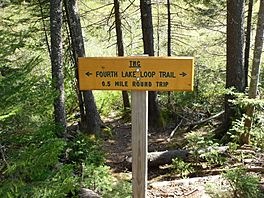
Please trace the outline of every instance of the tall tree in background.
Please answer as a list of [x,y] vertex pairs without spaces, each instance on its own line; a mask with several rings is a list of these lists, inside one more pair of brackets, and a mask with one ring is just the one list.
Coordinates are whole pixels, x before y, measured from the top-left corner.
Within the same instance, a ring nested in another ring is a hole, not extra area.
[[167,18],[168,16],[167,24],[168,28],[167,33],[167,43],[168,41],[167,48],[167,56],[171,56],[171,16],[170,3],[171,5],[170,0],[167,0]]
[[[264,22],[264,0],[260,0],[260,5],[259,9],[257,26],[255,40],[254,52],[252,68],[251,73],[251,79],[249,89],[249,98],[254,99],[257,97],[257,93],[259,81],[260,70],[261,58],[263,46]],[[245,128],[245,132],[241,137],[241,143],[244,144],[249,144],[250,140],[250,130],[252,125],[252,121],[254,112],[254,107],[253,105],[249,105],[246,110]]]
[[157,51],[157,56],[160,56],[160,47],[161,49],[160,44],[160,33],[161,19],[160,14],[161,16],[160,9],[161,6],[160,5],[160,0],[157,0],[156,4],[157,6],[157,12],[156,10],[157,14],[157,18],[156,27],[157,34],[156,38],[157,42],[156,41],[157,45],[156,43]]
[[[77,89],[76,87],[79,97],[79,104],[81,112],[81,114],[85,114],[80,116],[82,120],[81,127],[89,133],[97,134],[99,135],[101,131],[101,121],[100,116],[97,109],[92,91],[86,91],[80,92],[78,87],[79,83],[77,80]],[[78,13],[77,0],[65,0],[64,2],[66,7],[68,18],[68,22],[70,30],[72,43],[73,52],[74,52],[75,65],[76,77],[78,76],[77,71],[78,73],[77,66],[77,58],[80,57],[85,57],[85,51],[80,20],[79,14]],[[83,103],[84,100],[84,105]]]
[[51,34],[50,32],[51,38],[51,54],[50,59],[51,57],[52,73],[52,84],[56,92],[56,96],[54,100],[54,107],[55,123],[60,126],[62,126],[64,131],[66,128],[66,113],[65,109],[64,86],[64,77],[63,73],[62,54],[62,0],[50,0],[50,28]]
[[[167,25],[168,29],[167,30],[167,56],[171,56],[171,16],[170,3],[171,5],[170,0],[167,0],[167,18],[168,16]],[[169,90],[168,95],[168,103],[170,106],[171,102],[171,93]]]
[[[143,38],[144,48],[144,54],[148,54],[150,56],[154,56],[154,47],[153,30],[152,17],[151,4],[151,0],[140,0],[141,21],[142,27]],[[163,125],[161,116],[159,108],[156,100],[157,96],[157,92],[150,91],[149,94],[149,117],[148,115],[149,121],[149,127],[151,128],[160,127]]]
[[[123,38],[122,34],[122,30],[121,26],[122,26],[120,14],[120,9],[119,0],[114,0],[115,19],[115,23],[116,35],[117,40],[118,56],[124,56]],[[126,109],[130,107],[128,92],[126,91],[122,91],[122,93],[124,109]]]
[[[244,78],[245,78],[243,61],[244,33],[243,22],[244,24],[244,0],[228,0],[227,3],[227,53],[226,76],[226,88],[235,88],[235,92],[244,92],[245,88],[245,82]],[[224,131],[227,131],[231,125],[233,120],[236,115],[236,111],[235,106],[228,101],[233,97],[230,95],[226,95],[225,100],[225,110],[223,127]],[[218,134],[222,136],[226,134]]]
[[252,20],[253,8],[253,0],[249,0],[248,5],[248,12],[247,19],[246,34],[245,51],[245,56],[244,60],[245,67],[245,87],[249,86],[248,85],[248,76],[249,60],[250,52],[251,36],[251,29],[252,23],[251,25]]

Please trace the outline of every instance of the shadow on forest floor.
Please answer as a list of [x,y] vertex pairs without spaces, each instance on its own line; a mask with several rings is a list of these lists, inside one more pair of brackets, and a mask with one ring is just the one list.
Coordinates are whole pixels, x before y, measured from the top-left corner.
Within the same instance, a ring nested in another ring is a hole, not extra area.
[[[173,173],[170,167],[166,165],[158,168],[148,168],[148,197],[196,197],[204,197],[202,198],[210,197],[205,190],[210,184],[218,184],[225,185],[226,182],[224,182],[221,176],[221,170],[219,166],[209,171],[198,174],[187,175],[192,178],[188,178],[182,179],[181,176]],[[131,123],[126,123],[121,119],[111,119],[104,121],[111,131],[107,136],[106,134],[103,148],[107,153],[107,159],[106,164],[110,166],[114,175],[123,174],[127,174],[131,179],[131,169],[128,164],[127,159],[132,156],[131,139]],[[173,128],[168,128],[163,130],[152,131],[148,133],[148,150],[149,152],[170,150],[182,148],[187,142],[185,137],[188,132],[184,129],[180,129],[171,140],[168,139]],[[260,162],[263,168],[264,163],[264,155],[260,153],[259,164]],[[259,171],[262,178],[262,186],[264,181],[263,169]]]

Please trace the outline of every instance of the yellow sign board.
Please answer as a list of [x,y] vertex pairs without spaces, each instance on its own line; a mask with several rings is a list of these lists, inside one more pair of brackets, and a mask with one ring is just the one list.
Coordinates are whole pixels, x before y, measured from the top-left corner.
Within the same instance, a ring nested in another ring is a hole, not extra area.
[[78,67],[80,90],[127,90],[162,91],[193,91],[194,67],[194,59],[191,57],[158,57],[136,56],[132,56],[130,57],[103,57],[81,58],[78,59]]

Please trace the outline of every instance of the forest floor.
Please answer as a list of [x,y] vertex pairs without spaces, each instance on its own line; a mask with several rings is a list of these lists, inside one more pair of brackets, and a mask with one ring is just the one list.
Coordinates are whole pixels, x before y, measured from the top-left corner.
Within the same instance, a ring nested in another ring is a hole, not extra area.
[[[221,177],[220,173],[214,174],[200,175],[199,177],[195,177],[183,179],[178,175],[173,174],[170,168],[166,168],[166,165],[165,168],[160,167],[158,168],[148,168],[148,189],[147,196],[150,198],[200,198],[208,198],[212,197],[207,193],[209,187],[209,191],[215,191],[214,186],[222,187],[227,186],[227,182]],[[104,120],[109,128],[110,126],[112,134],[107,136],[104,143],[104,149],[107,153],[107,165],[110,166],[113,173],[117,178],[126,176],[125,177],[131,180],[132,176],[131,170],[127,169],[127,158],[132,157],[131,138],[131,124],[123,122],[123,120],[107,119],[109,120]],[[168,141],[172,129],[153,131],[148,133],[148,152],[169,150],[176,149],[174,145],[181,144],[184,140],[185,133],[177,134],[176,142]],[[263,173],[262,175],[262,185],[264,181]],[[261,164],[264,165],[264,160]]]

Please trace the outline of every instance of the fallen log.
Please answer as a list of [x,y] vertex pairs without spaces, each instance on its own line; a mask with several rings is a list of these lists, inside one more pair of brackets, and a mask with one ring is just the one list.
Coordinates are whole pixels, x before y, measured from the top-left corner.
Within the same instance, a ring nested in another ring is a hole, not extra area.
[[80,198],[101,198],[101,196],[95,192],[89,189],[85,188],[81,188],[80,191],[80,195],[79,193]]
[[[149,167],[158,167],[161,165],[170,164],[175,157],[180,158],[184,160],[187,160],[189,153],[187,150],[183,150],[179,149],[179,150],[162,151],[156,152],[151,152],[147,154],[148,166]],[[128,157],[126,160],[126,165],[127,169],[131,170],[132,168],[132,157]]]
[[[147,154],[148,166],[153,168],[155,167],[159,167],[160,165],[171,164],[172,160],[176,158],[180,158],[185,161],[189,161],[191,160],[190,151],[188,150],[178,149],[176,150],[162,151],[154,152],[150,152]],[[201,155],[206,152],[210,152],[212,149],[216,150],[221,154],[225,154],[228,148],[228,146],[224,146],[220,147],[216,147],[216,148],[209,147],[206,149],[201,149],[197,152]],[[132,157],[130,157],[126,159],[127,163],[126,167],[130,170],[131,170],[132,164]]]
[[148,166],[151,167],[157,167],[161,165],[168,164],[170,164],[172,161],[172,159],[179,158],[184,159],[182,160],[187,160],[189,153],[189,151],[185,150],[170,150],[170,151],[152,152],[147,154],[148,160]]

